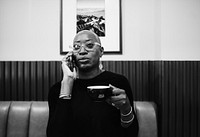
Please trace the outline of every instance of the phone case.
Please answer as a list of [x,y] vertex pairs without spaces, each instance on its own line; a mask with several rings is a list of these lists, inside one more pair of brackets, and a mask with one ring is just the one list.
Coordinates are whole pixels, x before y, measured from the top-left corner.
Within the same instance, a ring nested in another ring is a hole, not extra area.
[[75,67],[75,56],[72,54],[69,59],[68,67],[69,67],[72,72],[73,72],[73,68]]

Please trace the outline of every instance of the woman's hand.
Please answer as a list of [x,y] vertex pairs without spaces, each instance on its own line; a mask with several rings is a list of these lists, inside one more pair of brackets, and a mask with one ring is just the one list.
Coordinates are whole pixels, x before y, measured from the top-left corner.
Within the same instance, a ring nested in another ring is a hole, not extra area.
[[130,102],[126,94],[125,90],[118,88],[114,86],[110,85],[110,86],[113,90],[112,89],[113,95],[114,96],[111,96],[108,100],[107,98],[107,102],[114,106],[115,107],[120,110],[121,119],[121,123],[122,127],[126,128],[130,126],[134,118],[133,110],[130,104]]
[[72,58],[72,54],[74,53],[70,52],[62,59],[62,66],[63,76],[63,80],[69,78],[71,78],[76,79],[77,75],[76,68]]
[[66,99],[71,99],[71,94],[74,80],[75,80],[77,76],[76,67],[75,69],[75,64],[72,63],[74,63],[72,59],[72,52],[69,52],[62,60],[62,64],[63,78],[61,84],[60,94],[59,98]]
[[131,108],[130,102],[125,92],[125,90],[118,88],[110,84],[109,86],[112,88],[113,97],[112,95],[108,100],[107,98],[107,102],[115,107],[121,111],[121,113],[125,114],[130,111],[130,106]]

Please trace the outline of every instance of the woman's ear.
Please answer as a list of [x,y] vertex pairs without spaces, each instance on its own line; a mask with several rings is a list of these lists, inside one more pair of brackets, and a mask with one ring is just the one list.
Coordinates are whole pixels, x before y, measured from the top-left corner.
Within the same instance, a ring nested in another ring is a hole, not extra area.
[[102,47],[100,47],[100,57],[102,57],[104,52],[104,48]]

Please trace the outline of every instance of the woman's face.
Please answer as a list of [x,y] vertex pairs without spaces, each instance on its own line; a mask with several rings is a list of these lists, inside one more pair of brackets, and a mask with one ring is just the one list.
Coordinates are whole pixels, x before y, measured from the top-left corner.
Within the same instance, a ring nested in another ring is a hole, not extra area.
[[89,71],[95,69],[97,69],[99,67],[99,63],[100,57],[101,57],[103,53],[103,49],[100,45],[100,41],[99,40],[93,33],[86,31],[87,32],[78,33],[74,39],[73,45],[77,45],[75,46],[79,48],[76,48],[78,49],[73,51],[76,59],[76,64],[79,70],[82,71]]

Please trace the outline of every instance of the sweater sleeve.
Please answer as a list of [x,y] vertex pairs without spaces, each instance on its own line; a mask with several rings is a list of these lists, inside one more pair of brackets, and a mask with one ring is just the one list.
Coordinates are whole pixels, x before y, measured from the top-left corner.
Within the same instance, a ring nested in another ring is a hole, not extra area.
[[121,136],[128,137],[137,137],[138,135],[139,125],[138,127],[138,122],[136,114],[134,110],[134,106],[133,104],[134,100],[132,92],[128,79],[125,77],[123,77],[122,80],[123,81],[121,86],[125,91],[129,99],[130,103],[133,108],[133,111],[134,119],[132,123],[129,127],[125,128],[121,127],[122,129],[122,133],[123,135]]
[[59,99],[59,94],[61,85],[59,82],[52,87],[51,88],[49,92],[48,98],[49,112],[49,118],[46,131],[47,135],[47,137],[54,137],[56,136],[61,137],[65,137],[70,136],[71,133],[70,132],[72,127],[71,126],[72,115],[71,108],[71,100]]

